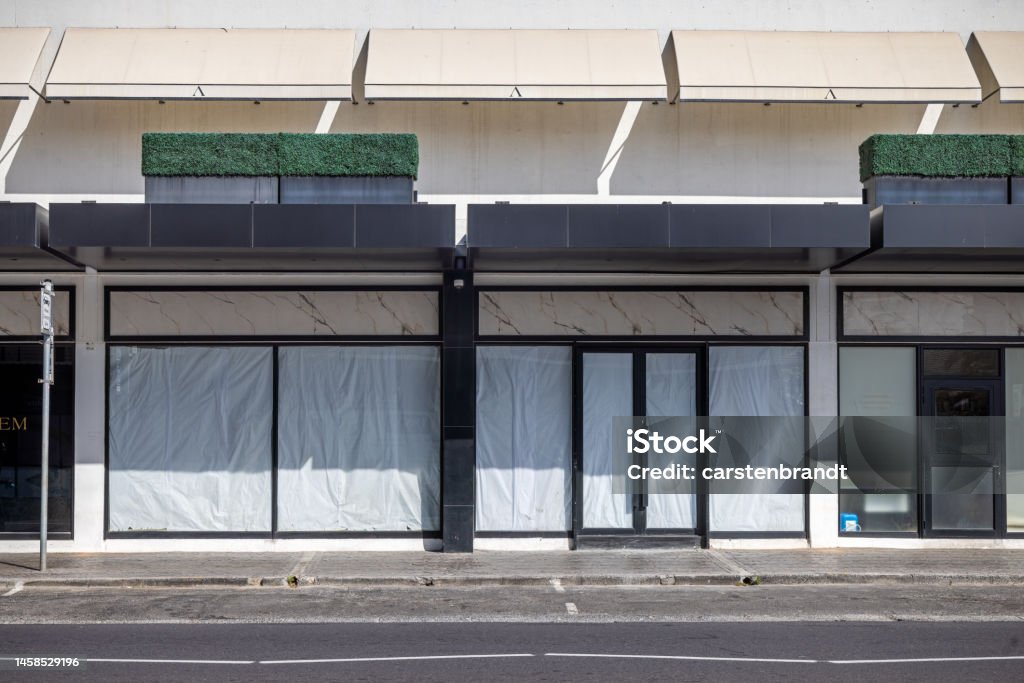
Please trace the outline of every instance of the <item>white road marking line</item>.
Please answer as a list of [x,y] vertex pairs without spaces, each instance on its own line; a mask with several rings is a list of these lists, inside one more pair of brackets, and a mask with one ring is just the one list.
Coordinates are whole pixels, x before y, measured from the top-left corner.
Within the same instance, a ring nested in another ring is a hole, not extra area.
[[755,574],[749,571],[718,550],[713,549],[709,549],[705,551],[707,557],[727,571],[732,573],[740,577],[749,576]]
[[301,577],[305,573],[315,556],[316,552],[309,551],[301,555],[298,561],[289,574],[291,576]]
[[205,664],[228,665],[244,665],[255,664],[256,660],[207,660],[185,659],[145,659],[123,658],[87,658],[83,660],[90,663],[132,663],[175,664]]
[[13,595],[23,590],[24,586],[24,581],[17,581],[11,589],[4,593],[1,597],[8,597]]
[[575,615],[579,613],[578,608],[574,602],[566,602],[565,605],[568,614]]
[[820,660],[804,659],[764,658],[730,657],[700,656],[665,655],[612,654],[590,653],[545,653],[545,656],[558,657],[574,657],[585,658],[589,657],[600,658],[621,658],[644,659],[671,660],[704,661],[752,662],[763,663],[824,663]]
[[851,660],[828,660],[828,663],[835,664],[881,664],[904,663],[919,663],[952,662],[987,661],[1024,660],[1024,655],[1017,656],[979,656],[957,657],[916,658],[894,659],[873,659]]
[[262,660],[257,663],[271,665],[284,664],[338,663],[380,662],[391,661],[449,660],[456,659],[514,658],[525,657],[532,657],[536,655],[525,653],[511,653],[509,654],[478,654],[456,655],[411,656],[378,657],[356,658],[311,659],[277,660]]
[[564,593],[565,589],[562,585],[560,579],[556,578],[552,578],[549,582],[553,587],[556,592],[560,593]]
[[[830,664],[890,664],[992,661],[1015,661],[1024,660],[1024,655],[1006,656],[986,656],[846,660],[793,659],[781,658],[736,657],[587,653],[544,653],[547,657],[613,658],[663,660],[773,663]],[[226,665],[245,665],[260,664],[271,665],[294,664],[343,663],[477,659],[535,657],[529,653],[509,653],[505,654],[481,654],[383,657],[316,659],[270,660],[222,660],[176,659],[108,658],[83,658],[82,661],[93,663],[168,664]],[[15,657],[0,657],[0,661],[15,661]]]
[[596,653],[545,653],[545,656],[557,657],[651,659],[661,660],[710,661],[769,663],[847,664],[845,665],[868,664],[936,663],[952,662],[989,661],[1009,661],[1024,660],[1024,655],[1012,656],[988,656],[954,657],[876,659],[844,660],[793,659],[779,658],[733,657],[666,655],[614,654]]

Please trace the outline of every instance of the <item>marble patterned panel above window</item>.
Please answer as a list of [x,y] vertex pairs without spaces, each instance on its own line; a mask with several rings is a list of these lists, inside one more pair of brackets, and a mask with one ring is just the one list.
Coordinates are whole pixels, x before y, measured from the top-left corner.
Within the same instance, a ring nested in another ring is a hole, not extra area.
[[755,336],[801,337],[804,333],[804,291],[701,290],[677,290],[669,291],[641,290],[605,291],[583,290],[532,291],[518,290],[480,290],[479,295],[479,334],[483,336],[730,336],[734,337]]
[[848,290],[842,293],[843,335],[848,336],[978,337],[1024,337],[1024,291],[920,291],[902,290],[882,291]]
[[[36,288],[21,290],[0,290],[0,338],[30,336],[40,335],[40,289]],[[58,290],[54,292],[52,316],[55,336],[65,336],[70,334],[71,304],[70,291]]]
[[246,336],[276,336],[284,338],[294,336],[436,336],[439,332],[438,292],[434,291],[359,290],[148,290],[114,290],[109,293],[110,334],[115,337]]

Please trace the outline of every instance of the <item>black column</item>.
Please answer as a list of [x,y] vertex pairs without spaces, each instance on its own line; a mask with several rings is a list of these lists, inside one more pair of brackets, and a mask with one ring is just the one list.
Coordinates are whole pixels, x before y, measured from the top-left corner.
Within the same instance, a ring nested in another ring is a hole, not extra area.
[[[475,401],[476,395],[474,338],[475,334],[476,300],[471,272],[462,267],[444,273],[442,300],[443,345],[442,470],[442,531],[444,552],[473,552],[475,514]],[[464,266],[464,256],[455,259],[456,266]]]

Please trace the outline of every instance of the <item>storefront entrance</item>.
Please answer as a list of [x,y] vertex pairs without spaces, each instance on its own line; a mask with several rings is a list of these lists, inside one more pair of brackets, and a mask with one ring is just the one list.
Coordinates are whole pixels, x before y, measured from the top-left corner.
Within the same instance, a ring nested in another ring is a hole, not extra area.
[[[42,393],[39,382],[42,364],[42,346],[38,343],[0,343],[0,478],[0,539],[38,538],[40,524],[41,439]],[[54,367],[55,382],[51,391],[50,417],[48,533],[52,539],[69,540],[72,534],[74,455],[74,350],[70,345],[60,344],[55,346]]]
[[[696,488],[692,493],[648,495],[646,490],[627,494],[613,484],[615,464],[610,427],[615,416],[695,416],[705,414],[703,355],[700,349],[577,348],[575,371],[574,469],[576,474],[576,498],[574,502],[574,529],[578,545],[609,543],[630,545],[695,544],[704,533],[706,514],[699,503],[706,498]],[[637,454],[635,464],[644,465],[647,456]]]
[[992,536],[1005,533],[1004,484],[1002,476],[1004,456],[1004,422],[996,418],[1005,415],[1003,400],[1004,393],[999,349],[954,349],[926,348],[922,350],[921,413],[925,418],[922,444],[923,466],[923,514],[925,534],[935,536]]

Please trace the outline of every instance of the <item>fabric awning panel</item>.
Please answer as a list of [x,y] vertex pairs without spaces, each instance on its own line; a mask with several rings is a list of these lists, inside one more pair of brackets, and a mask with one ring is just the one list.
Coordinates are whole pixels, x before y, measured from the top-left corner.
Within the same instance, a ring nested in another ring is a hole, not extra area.
[[945,102],[980,102],[981,88],[958,33],[763,32],[745,31],[672,31],[679,85],[677,96],[680,101],[817,102],[830,101],[856,103]]
[[179,99],[308,100],[350,100],[355,38],[354,31],[337,29],[105,29],[67,28],[45,88],[48,99]]
[[50,32],[50,28],[0,28],[0,99],[27,99],[33,95],[33,89],[41,90],[41,79],[36,72],[40,68],[39,61],[43,49]]
[[665,100],[666,84],[657,32],[652,30],[375,30],[370,31],[366,79],[366,99],[501,100]]
[[1001,103],[1017,103],[1024,102],[1024,32],[974,32],[968,42],[967,51],[981,82],[983,98],[987,98],[998,91]]

